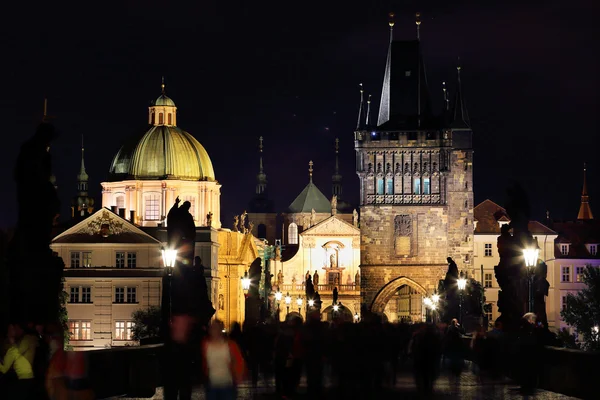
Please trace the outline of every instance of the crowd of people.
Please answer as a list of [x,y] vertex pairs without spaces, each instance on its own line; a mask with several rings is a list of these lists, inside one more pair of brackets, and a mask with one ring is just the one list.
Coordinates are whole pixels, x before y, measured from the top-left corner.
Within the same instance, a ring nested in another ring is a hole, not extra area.
[[[319,313],[309,314],[306,322],[292,315],[282,323],[262,323],[250,326],[233,325],[227,334],[222,321],[212,320],[204,337],[196,345],[200,355],[197,381],[204,383],[208,400],[236,399],[236,386],[246,378],[253,386],[274,384],[274,390],[280,399],[294,398],[304,375],[308,397],[318,399],[325,393],[338,393],[341,398],[374,398],[383,391],[396,386],[397,377],[403,372],[412,372],[417,390],[426,397],[433,392],[434,383],[445,368],[452,387],[457,387],[467,358],[479,379],[495,379],[509,374],[519,380],[524,391],[531,392],[535,387],[537,365],[543,337],[533,314],[526,314],[516,341],[509,341],[499,321],[491,331],[481,328],[467,337],[456,319],[447,324],[415,323],[384,324],[376,315],[364,316],[360,323],[339,321],[322,322]],[[10,399],[87,399],[93,397],[85,363],[85,352],[64,352],[62,328],[47,329],[25,324],[10,324],[1,354],[0,371],[0,397]],[[183,399],[191,397],[191,380],[189,389],[170,397]]]

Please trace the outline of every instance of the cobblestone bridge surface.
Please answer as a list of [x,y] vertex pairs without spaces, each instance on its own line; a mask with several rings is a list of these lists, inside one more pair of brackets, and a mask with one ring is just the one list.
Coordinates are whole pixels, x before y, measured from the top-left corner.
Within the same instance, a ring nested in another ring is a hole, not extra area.
[[[520,394],[516,384],[508,380],[481,380],[471,372],[464,372],[461,377],[459,382],[451,382],[447,375],[442,375],[436,382],[434,389],[433,399],[462,399],[487,400],[504,399],[508,400],[519,399],[552,400],[556,399],[565,400],[576,398],[538,389],[533,395],[527,396]],[[376,399],[419,399],[414,383],[410,375],[400,375],[395,387],[385,389],[382,395],[378,395]],[[252,388],[249,383],[239,386],[238,399],[242,400],[259,399],[275,399],[279,398],[274,394],[274,382],[261,382],[257,388]],[[297,396],[293,399],[310,399],[306,392],[306,385],[303,377]],[[192,398],[196,400],[202,400],[206,398],[203,388],[199,387],[194,390]],[[338,399],[332,388],[326,388],[323,398],[328,399]],[[162,388],[158,388],[153,400],[163,399]],[[109,400],[125,399],[130,400],[135,399],[124,397],[114,397]],[[364,394],[355,398],[366,399]],[[344,395],[344,399],[349,398]]]

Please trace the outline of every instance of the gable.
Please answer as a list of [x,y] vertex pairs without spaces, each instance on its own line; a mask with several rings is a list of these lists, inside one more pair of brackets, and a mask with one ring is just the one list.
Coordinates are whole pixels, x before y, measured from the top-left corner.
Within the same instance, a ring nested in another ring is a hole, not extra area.
[[161,243],[160,241],[149,235],[126,220],[106,208],[99,210],[90,216],[57,236],[52,240],[51,244],[68,243]]
[[322,221],[300,234],[302,236],[360,236],[360,229],[338,218],[334,215]]

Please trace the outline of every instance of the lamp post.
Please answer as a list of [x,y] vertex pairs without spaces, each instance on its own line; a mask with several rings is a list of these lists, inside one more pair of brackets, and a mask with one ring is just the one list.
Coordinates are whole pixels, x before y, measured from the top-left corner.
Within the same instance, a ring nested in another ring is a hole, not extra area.
[[[162,249],[161,251],[163,259],[163,266],[167,275],[167,278],[169,282],[169,312],[167,320],[169,322],[171,321],[172,311],[173,309],[172,304],[172,297],[173,270],[177,261],[177,250],[171,249]],[[163,307],[166,299],[163,298]]]
[[333,319],[336,319],[338,311],[339,311],[339,306],[338,304],[334,304],[333,307]]
[[462,326],[462,309],[463,297],[463,293],[466,287],[467,280],[464,278],[464,274],[461,270],[460,277],[457,281],[457,283],[459,291],[459,322]]
[[527,267],[528,287],[528,311],[533,313],[533,293],[532,295],[533,280],[535,272],[535,266],[537,265],[539,253],[539,249],[537,247],[532,247],[523,249],[523,253],[526,269]]
[[245,295],[247,295],[251,285],[251,281],[248,275],[248,273],[246,270],[243,277],[241,277],[242,288],[244,292]]
[[287,308],[287,314],[289,314],[289,309],[292,299],[288,292],[285,297],[285,301]]
[[307,303],[307,307],[306,314],[308,317],[309,312],[312,311],[312,307],[313,308],[315,303],[314,299],[309,299]]
[[296,301],[296,302],[298,306],[298,312],[299,314],[301,313],[301,309],[303,302],[303,300],[299,295]]
[[354,314],[354,319],[355,323],[358,323],[360,318],[359,314],[357,313]]
[[275,298],[277,302],[277,319],[279,323],[280,317],[280,303],[282,299],[282,293],[278,290],[275,294]]

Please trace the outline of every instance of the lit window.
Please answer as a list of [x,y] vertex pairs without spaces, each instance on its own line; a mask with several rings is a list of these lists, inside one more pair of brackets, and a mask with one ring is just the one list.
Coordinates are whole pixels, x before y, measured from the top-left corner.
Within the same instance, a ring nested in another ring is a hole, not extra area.
[[296,224],[295,223],[291,223],[288,228],[288,244],[298,244],[298,228]]
[[71,268],[80,268],[80,252],[71,252],[70,257],[70,262]]
[[127,290],[127,303],[135,303],[137,302],[136,295],[136,288],[134,287],[128,287]]
[[71,287],[70,290],[70,297],[69,302],[72,303],[79,303],[79,298],[80,288],[78,287]]
[[377,181],[377,194],[379,195],[383,195],[384,193],[384,181],[382,178],[378,178]]
[[172,125],[172,114],[170,113],[168,113],[168,125]]
[[492,244],[490,243],[485,243],[484,246],[484,256],[487,257],[491,257],[492,255]]
[[92,263],[92,253],[90,252],[82,252],[82,256],[81,259],[82,263],[81,264],[82,266],[87,268],[91,267]]
[[183,201],[189,201],[191,205],[190,208],[189,212],[196,221],[195,203],[196,197],[194,196],[189,195],[187,196],[183,196]]
[[118,196],[116,199],[116,206],[118,209],[125,208],[125,200],[124,196]]
[[91,334],[91,322],[89,321],[82,321],[81,323],[81,327],[80,334],[81,332],[80,340],[90,340],[92,339]]
[[569,253],[569,244],[561,244],[560,247],[560,251],[562,255],[568,255]]
[[414,189],[413,193],[416,194],[421,194],[421,182],[420,178],[415,178],[414,180],[414,184],[413,189]]
[[388,178],[386,182],[386,193],[389,194],[393,194],[394,192],[394,186],[393,179],[389,178]]
[[423,181],[423,194],[427,195],[431,194],[430,181],[430,179],[428,178],[424,178]]
[[164,117],[163,113],[159,113],[159,123],[160,125],[164,124]]
[[590,255],[595,256],[597,255],[597,245],[595,244],[590,244],[588,248],[589,250]]
[[492,273],[485,273],[484,278],[484,287],[487,288],[492,288]]
[[135,324],[130,321],[115,321],[115,340],[132,340],[132,331]]
[[127,253],[127,267],[130,268],[136,268],[137,262],[136,257],[136,253]]
[[80,334],[81,324],[80,326],[80,321],[69,321],[69,329],[70,339],[73,340],[79,340]]
[[576,282],[583,282],[583,276],[584,268],[583,266],[579,266],[577,267],[576,268]]
[[125,252],[116,252],[115,267],[118,268],[124,268],[125,266]]
[[562,282],[570,282],[570,266],[562,266],[562,270],[561,279]]
[[81,290],[81,302],[84,303],[91,303],[91,287],[82,287]]
[[158,194],[150,194],[145,197],[145,220],[154,220],[158,221],[160,218],[160,206],[161,196]]
[[124,303],[125,301],[125,288],[123,287],[116,287],[115,290],[115,303]]

